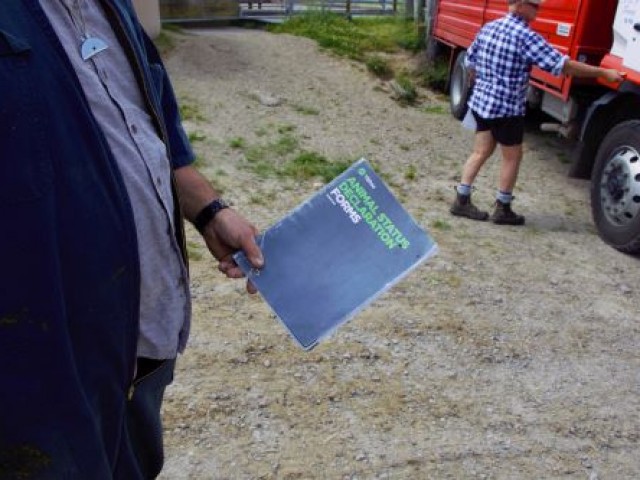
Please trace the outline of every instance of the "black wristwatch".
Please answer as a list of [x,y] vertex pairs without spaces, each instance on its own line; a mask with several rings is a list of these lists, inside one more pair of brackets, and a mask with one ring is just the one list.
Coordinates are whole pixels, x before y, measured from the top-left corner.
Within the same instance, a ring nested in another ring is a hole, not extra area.
[[231,207],[225,200],[219,198],[212,201],[199,212],[195,219],[193,223],[196,229],[202,234],[205,228],[210,221],[222,210]]

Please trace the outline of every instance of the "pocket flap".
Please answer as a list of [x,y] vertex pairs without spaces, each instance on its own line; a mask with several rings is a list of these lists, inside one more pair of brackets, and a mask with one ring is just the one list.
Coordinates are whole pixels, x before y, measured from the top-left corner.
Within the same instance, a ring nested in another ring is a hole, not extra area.
[[20,54],[24,54],[30,52],[31,48],[29,44],[24,40],[12,35],[7,32],[0,30],[0,56],[16,55]]

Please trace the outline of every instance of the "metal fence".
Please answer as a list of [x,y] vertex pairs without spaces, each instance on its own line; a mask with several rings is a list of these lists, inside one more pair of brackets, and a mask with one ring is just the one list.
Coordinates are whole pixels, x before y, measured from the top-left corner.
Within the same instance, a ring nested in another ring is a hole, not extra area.
[[399,5],[397,0],[160,0],[160,9],[163,22],[198,22],[251,19],[277,20],[292,15],[315,10],[329,11],[349,16],[378,15],[393,15],[398,13]]

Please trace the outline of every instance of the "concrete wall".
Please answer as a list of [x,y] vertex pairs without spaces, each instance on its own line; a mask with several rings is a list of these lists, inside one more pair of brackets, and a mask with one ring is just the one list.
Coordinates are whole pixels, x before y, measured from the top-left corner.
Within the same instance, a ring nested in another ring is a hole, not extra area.
[[152,38],[158,37],[161,29],[160,16],[159,0],[132,0],[139,18],[148,35]]

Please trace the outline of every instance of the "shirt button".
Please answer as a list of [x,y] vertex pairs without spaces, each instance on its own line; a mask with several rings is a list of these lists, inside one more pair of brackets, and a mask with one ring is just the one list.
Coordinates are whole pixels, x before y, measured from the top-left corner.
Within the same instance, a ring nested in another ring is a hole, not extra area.
[[161,177],[157,177],[156,180],[157,185],[160,186],[161,186],[163,182],[162,183],[162,179]]
[[135,124],[131,124],[130,129],[131,131],[134,135],[137,134],[138,130],[136,125]]

